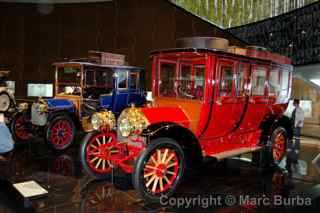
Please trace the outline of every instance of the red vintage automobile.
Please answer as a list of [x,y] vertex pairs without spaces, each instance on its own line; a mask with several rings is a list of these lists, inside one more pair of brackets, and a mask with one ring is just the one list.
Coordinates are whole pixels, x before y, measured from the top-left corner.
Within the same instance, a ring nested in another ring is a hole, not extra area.
[[90,174],[98,178],[103,178],[110,174],[113,167],[118,167],[128,173],[132,173],[133,187],[148,201],[157,202],[162,195],[170,196],[176,190],[184,175],[185,168],[198,164],[205,158],[214,158],[218,160],[247,153],[252,153],[253,160],[268,165],[279,163],[285,154],[286,142],[292,133],[290,119],[282,114],[286,109],[291,95],[292,73],[293,68],[290,59],[258,47],[241,48],[228,46],[228,41],[222,38],[186,38],[178,41],[179,48],[151,52],[152,64],[152,87],[153,101],[146,106],[141,108],[133,106],[124,110],[119,117],[117,123],[117,132],[106,130],[114,128],[102,114],[96,114],[92,122],[101,124],[101,131],[88,134],[84,139],[81,149],[81,156],[84,169]]

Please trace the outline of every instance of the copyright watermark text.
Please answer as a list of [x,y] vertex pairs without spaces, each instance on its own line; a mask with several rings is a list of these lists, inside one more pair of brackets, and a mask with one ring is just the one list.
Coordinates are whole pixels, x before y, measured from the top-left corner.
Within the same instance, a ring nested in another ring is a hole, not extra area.
[[177,208],[194,208],[201,207],[199,208],[220,207],[225,207],[225,206],[229,207],[238,205],[241,206],[257,206],[255,207],[272,206],[276,207],[279,206],[289,206],[287,207],[296,206],[312,206],[312,199],[308,197],[303,197],[298,195],[289,197],[284,197],[280,195],[269,196],[263,195],[259,196],[243,195],[217,195],[211,194],[209,195],[199,195],[190,197],[190,196],[169,197],[164,195],[160,197],[160,204],[164,206],[169,206]]

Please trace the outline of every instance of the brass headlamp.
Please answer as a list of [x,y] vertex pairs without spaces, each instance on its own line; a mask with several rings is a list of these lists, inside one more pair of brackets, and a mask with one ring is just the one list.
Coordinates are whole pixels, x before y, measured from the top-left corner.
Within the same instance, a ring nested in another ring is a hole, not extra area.
[[124,110],[119,117],[118,122],[118,126],[121,136],[126,137],[127,137],[132,134],[140,134],[149,124],[149,122],[145,116],[141,109],[137,108],[133,105],[132,106]]
[[110,111],[100,111],[102,112],[97,112],[92,115],[91,120],[92,127],[94,130],[98,130],[102,127],[106,127],[107,128],[112,129],[115,127],[116,121],[115,115]]

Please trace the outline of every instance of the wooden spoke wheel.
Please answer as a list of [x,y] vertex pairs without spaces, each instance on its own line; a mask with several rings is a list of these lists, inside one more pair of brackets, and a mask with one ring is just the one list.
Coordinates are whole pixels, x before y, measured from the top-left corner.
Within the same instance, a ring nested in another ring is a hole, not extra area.
[[63,150],[69,147],[72,143],[74,139],[76,132],[75,126],[73,122],[69,116],[65,115],[60,115],[62,116],[58,116],[50,121],[49,122],[47,129],[47,140],[51,147],[55,149],[56,150]]
[[108,177],[112,170],[113,165],[111,160],[120,155],[120,152],[115,145],[116,145],[116,135],[111,132],[106,133],[100,132],[95,132],[87,135],[84,139],[81,146],[81,160],[83,167],[87,173],[99,179]]
[[279,132],[275,137],[274,141],[272,145],[272,149],[273,155],[274,160],[278,161],[281,160],[285,153],[285,149],[286,137],[283,132]]
[[145,166],[144,171],[144,183],[149,192],[155,193],[159,193],[163,192],[167,190],[172,186],[174,182],[177,177],[179,169],[179,160],[176,152],[171,149],[168,148],[156,149],[149,159]]
[[278,164],[283,158],[285,156],[287,139],[287,134],[285,129],[281,127],[277,127],[273,132],[271,137],[272,145],[272,158],[273,156],[274,163]]
[[139,157],[135,170],[133,174],[133,184],[136,190],[149,202],[159,202],[160,197],[163,195],[169,196],[174,193],[177,187],[181,181],[183,175],[185,163],[183,150],[177,142],[169,138],[159,138],[150,142],[143,153]]

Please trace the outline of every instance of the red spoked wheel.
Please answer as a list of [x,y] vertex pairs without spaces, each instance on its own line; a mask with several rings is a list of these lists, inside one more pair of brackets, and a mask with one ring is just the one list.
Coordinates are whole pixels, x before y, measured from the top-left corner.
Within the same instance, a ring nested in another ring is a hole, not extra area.
[[174,150],[168,148],[156,149],[149,159],[145,166],[144,173],[144,179],[145,185],[148,190],[153,193],[161,193],[169,189],[172,185],[177,177],[179,170],[179,157],[178,159],[177,154]]
[[282,133],[278,133],[278,135],[276,137],[272,146],[273,146],[272,148],[273,152],[273,156],[274,160],[278,161],[281,160],[285,152],[285,137]]
[[116,143],[117,145],[116,137],[115,133],[111,132],[95,132],[87,135],[84,139],[81,146],[81,160],[83,167],[87,173],[94,177],[101,179],[102,178],[107,178],[111,171],[113,166],[111,160],[116,159],[121,157],[121,151],[117,148]]
[[30,122],[30,121],[26,115],[22,113],[17,113],[19,114],[16,114],[11,123],[11,130],[13,138],[16,142],[26,142],[31,139],[32,135],[30,132],[30,129],[32,125]]
[[182,149],[178,143],[172,139],[168,138],[159,138],[151,141],[150,143],[138,158],[135,170],[132,176],[133,180],[133,184],[136,190],[143,196],[146,201],[151,202],[159,202],[162,195],[170,196],[174,193],[181,180],[183,176],[184,168],[185,164],[184,153]]
[[72,143],[74,139],[76,131],[75,126],[73,122],[70,117],[66,115],[62,115],[55,118],[51,121],[49,123],[47,129],[47,140],[48,142],[54,149],[59,150],[63,150],[69,147]]
[[275,163],[279,163],[285,155],[286,146],[287,140],[287,134],[285,129],[281,127],[279,127],[273,131],[271,139],[272,141],[272,156]]

